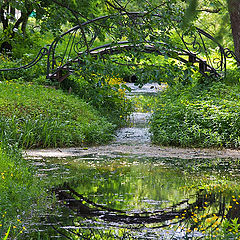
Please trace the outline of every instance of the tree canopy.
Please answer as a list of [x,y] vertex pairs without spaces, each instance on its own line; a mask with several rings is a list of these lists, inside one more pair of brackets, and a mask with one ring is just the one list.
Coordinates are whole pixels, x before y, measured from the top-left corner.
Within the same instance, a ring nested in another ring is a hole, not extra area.
[[73,26],[102,15],[106,15],[116,13],[125,13],[134,11],[157,12],[170,21],[173,19],[182,24],[183,29],[187,24],[193,22],[197,25],[201,25],[201,27],[209,30],[222,40],[225,36],[229,37],[230,33],[230,27],[231,25],[236,55],[240,58],[240,42],[239,38],[240,28],[238,22],[240,21],[239,16],[240,2],[237,0],[215,0],[213,1],[193,0],[123,0],[119,1],[115,0],[84,0],[80,1],[72,0],[68,1],[60,0],[55,0],[51,1],[45,0],[25,0],[21,1],[7,0],[0,0],[0,20],[2,28],[1,49],[6,48],[11,48],[11,40],[20,35],[27,38],[27,27],[30,17],[35,16],[37,26],[43,31],[52,31],[56,37],[61,31],[62,26],[69,24]]

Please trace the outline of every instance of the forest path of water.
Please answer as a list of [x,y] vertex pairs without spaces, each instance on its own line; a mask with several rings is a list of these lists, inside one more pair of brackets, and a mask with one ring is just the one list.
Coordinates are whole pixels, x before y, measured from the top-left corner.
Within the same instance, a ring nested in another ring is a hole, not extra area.
[[[91,155],[99,156],[104,155],[115,155],[122,154],[137,155],[141,157],[145,156],[148,157],[159,157],[165,158],[165,157],[186,159],[203,158],[240,158],[240,150],[224,149],[211,149],[189,148],[165,147],[151,144],[150,135],[147,122],[151,115],[150,113],[145,113],[135,112],[130,116],[131,122],[130,126],[118,130],[115,140],[111,143],[107,145],[96,146],[87,148],[78,147],[74,148],[41,149],[30,150],[24,151],[24,156],[29,157],[73,157]],[[132,90],[128,97],[145,94],[155,94],[163,89],[164,85],[161,86],[155,83],[147,84],[140,88],[132,83],[128,84]]]
[[[212,215],[218,215],[222,221],[225,216],[233,216],[228,206],[233,205],[231,201],[233,194],[240,197],[239,188],[239,161],[231,158],[240,158],[240,151],[232,150],[190,149],[157,146],[152,144],[148,127],[148,120],[152,113],[135,112],[130,116],[131,122],[130,126],[118,130],[115,139],[111,144],[86,148],[66,148],[35,150],[27,151],[25,155],[36,171],[37,176],[50,186],[54,186],[54,191],[58,204],[50,208],[48,214],[44,213],[39,220],[30,219],[28,225],[32,226],[26,236],[35,236],[40,233],[42,239],[154,239],[159,240],[204,239],[205,233],[201,227],[208,221],[212,224]],[[139,94],[153,94],[163,88],[150,84],[141,88],[131,85],[132,91],[128,97]],[[199,221],[197,226],[195,221],[191,222],[194,215]],[[228,193],[227,197],[222,195],[223,190]],[[230,186],[230,190],[226,190],[226,184]]]

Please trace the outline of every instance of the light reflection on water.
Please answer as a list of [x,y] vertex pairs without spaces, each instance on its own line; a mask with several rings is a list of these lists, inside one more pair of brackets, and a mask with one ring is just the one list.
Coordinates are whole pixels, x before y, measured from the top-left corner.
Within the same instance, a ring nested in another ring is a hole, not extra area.
[[[217,230],[226,219],[240,218],[240,191],[238,186],[240,165],[239,160],[229,159],[198,159],[148,158],[134,155],[120,154],[110,150],[108,155],[92,154],[79,157],[47,158],[32,159],[32,164],[40,178],[45,181],[56,195],[58,201],[46,215],[41,217],[39,222],[31,225],[28,232],[23,239],[127,239],[204,239],[206,235]],[[132,128],[121,129],[114,144],[136,145],[141,149],[140,143],[150,143],[150,136],[147,129],[147,123],[151,113],[133,113],[131,117],[132,123]],[[149,84],[140,89],[132,84],[130,98],[135,94],[154,94],[165,86]]]
[[[69,194],[68,186],[86,199],[83,202],[79,196],[72,194],[71,204],[65,198],[60,201],[61,207],[58,214],[49,215],[40,225],[34,227],[38,233],[41,228],[41,236],[51,236],[51,238],[90,239],[182,239],[187,235],[189,239],[197,239],[203,236],[207,230],[211,228],[211,224],[217,227],[222,219],[231,217],[240,214],[236,204],[232,203],[232,195],[240,195],[237,182],[239,178],[235,177],[239,171],[239,162],[230,159],[190,160],[163,158],[141,158],[134,156],[119,155],[115,156],[99,156],[90,155],[80,158],[51,158],[34,161],[34,165],[40,175],[49,180],[49,184],[57,185]],[[94,210],[98,205],[104,207],[91,214],[82,212],[81,208],[75,204],[79,202]],[[138,217],[133,218],[137,213],[142,216],[160,220],[149,222],[145,217],[141,224]],[[123,213],[115,213],[114,209],[123,211]],[[215,215],[219,218],[211,220]],[[189,200],[181,204],[185,199]],[[227,208],[231,204],[233,208]],[[164,215],[165,221],[161,220]]]

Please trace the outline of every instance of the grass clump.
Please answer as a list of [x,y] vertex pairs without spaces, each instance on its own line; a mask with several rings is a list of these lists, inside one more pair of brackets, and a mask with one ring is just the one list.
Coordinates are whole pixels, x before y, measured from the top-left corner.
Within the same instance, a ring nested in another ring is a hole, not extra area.
[[5,81],[0,84],[0,112],[0,137],[9,139],[10,142],[18,143],[18,146],[24,148],[49,147],[58,147],[79,145],[83,144],[104,143],[110,140],[113,134],[114,125],[110,123],[104,118],[91,106],[82,100],[72,95],[67,94],[59,90],[34,84],[19,83],[12,81]]
[[152,138],[153,142],[157,144],[178,146],[185,147],[219,147],[240,148],[240,97],[239,92],[240,88],[237,84],[235,87],[218,82],[207,85],[199,85],[184,87],[179,85],[168,89],[159,96],[157,109],[152,118],[151,125]]

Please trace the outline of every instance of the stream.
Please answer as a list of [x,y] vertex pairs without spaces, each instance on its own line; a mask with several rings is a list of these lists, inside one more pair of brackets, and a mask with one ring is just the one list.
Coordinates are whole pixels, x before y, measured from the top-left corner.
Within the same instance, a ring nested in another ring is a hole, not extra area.
[[[240,192],[238,184],[240,176],[240,162],[233,151],[231,158],[226,158],[226,152],[191,149],[182,150],[174,148],[165,148],[152,145],[150,139],[150,134],[148,130],[148,123],[151,113],[134,112],[131,116],[131,125],[118,131],[115,139],[110,145],[87,148],[55,149],[26,151],[25,156],[31,163],[40,178],[48,183],[57,200],[57,204],[49,208],[49,213],[41,216],[37,223],[29,219],[28,227],[23,239],[205,239],[206,234],[212,231],[221,231],[221,224],[226,219],[230,220],[240,216]],[[164,87],[154,83],[147,84],[140,88],[132,84],[128,85],[133,89],[128,97],[143,94],[154,95]]]

